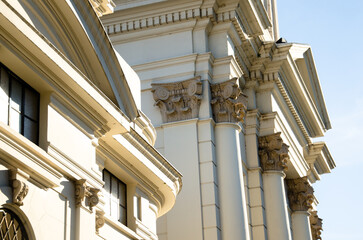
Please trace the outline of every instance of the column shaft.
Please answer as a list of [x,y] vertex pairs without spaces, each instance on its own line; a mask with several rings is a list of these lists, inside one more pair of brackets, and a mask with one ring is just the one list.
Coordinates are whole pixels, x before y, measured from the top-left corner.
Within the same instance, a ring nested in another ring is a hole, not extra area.
[[239,125],[232,123],[218,123],[215,128],[216,148],[217,163],[218,183],[220,203],[221,227],[222,239],[225,240],[235,239],[242,240],[249,240],[249,235],[245,194],[241,158],[241,153],[238,136],[240,129]]
[[312,240],[312,236],[310,226],[309,216],[310,214],[306,211],[294,211],[292,215],[292,223],[293,239],[296,240]]
[[270,240],[291,240],[291,235],[289,219],[287,209],[287,201],[285,191],[284,181],[283,181],[285,174],[281,171],[267,171],[263,173],[263,181],[265,200],[265,205],[267,226],[268,238]]

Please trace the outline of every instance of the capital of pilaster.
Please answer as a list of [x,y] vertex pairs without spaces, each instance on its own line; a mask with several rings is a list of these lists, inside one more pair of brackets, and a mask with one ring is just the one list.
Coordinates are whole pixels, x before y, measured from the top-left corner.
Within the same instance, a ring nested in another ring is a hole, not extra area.
[[287,162],[289,159],[288,150],[289,146],[283,143],[281,136],[280,138],[281,132],[273,134],[259,137],[258,139],[259,145],[259,154],[260,158],[261,166],[264,171],[287,171]]
[[212,100],[211,101],[212,108],[214,120],[218,123],[224,122],[228,122],[235,123],[243,121],[247,107],[247,96],[243,94],[239,87],[237,83],[237,77],[232,79],[221,83],[211,85]]
[[203,89],[202,84],[200,77],[197,77],[189,80],[179,82],[155,84],[151,84],[152,86],[153,97],[155,101],[154,105],[159,107],[162,117],[164,123],[197,118],[199,113],[199,109],[202,97],[202,93]]
[[80,179],[75,182],[75,191],[76,207],[79,207],[84,206],[84,207],[88,206],[91,211],[99,202],[99,198],[98,194],[100,191],[99,189],[88,186],[85,179]]
[[312,239],[315,240],[322,239],[320,235],[321,235],[322,227],[322,219],[318,217],[317,212],[318,211],[312,211],[309,218],[310,218],[310,226],[312,234]]
[[302,178],[294,179],[290,179],[286,180],[288,189],[288,195],[290,207],[292,211],[307,211],[311,209],[314,198],[314,194],[313,196],[314,191],[312,187],[309,183],[306,176]]

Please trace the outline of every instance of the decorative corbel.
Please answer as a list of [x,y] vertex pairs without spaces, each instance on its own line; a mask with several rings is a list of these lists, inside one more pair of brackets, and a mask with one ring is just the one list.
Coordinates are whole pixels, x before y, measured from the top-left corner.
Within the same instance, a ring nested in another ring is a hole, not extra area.
[[280,138],[281,132],[273,134],[259,137],[258,141],[259,143],[259,153],[261,164],[262,169],[265,171],[287,171],[287,162],[289,159],[288,150],[289,146],[283,143],[281,136]]
[[75,193],[76,203],[76,207],[81,207],[83,203],[84,206],[88,205],[89,208],[92,212],[93,207],[97,205],[99,201],[98,193],[101,190],[87,186],[86,181],[85,179],[80,179],[75,182]]
[[12,199],[13,203],[19,205],[17,206],[21,206],[25,203],[22,202],[27,195],[29,190],[29,188],[26,183],[29,178],[29,175],[19,169],[9,170],[9,178],[12,189]]
[[163,122],[170,122],[184,120],[188,119],[197,118],[199,114],[199,109],[202,97],[203,86],[199,76],[195,78],[179,82],[154,84],[151,84],[152,86],[153,97],[155,101],[154,105],[159,107],[162,116]]
[[242,122],[246,112],[247,108],[247,96],[243,94],[239,87],[237,83],[237,77],[232,79],[221,83],[211,85],[212,100],[211,101],[214,119],[217,123],[224,122],[231,122],[233,123]]
[[96,233],[99,233],[99,229],[104,226],[105,222],[105,216],[104,218],[105,212],[101,210],[96,210]]

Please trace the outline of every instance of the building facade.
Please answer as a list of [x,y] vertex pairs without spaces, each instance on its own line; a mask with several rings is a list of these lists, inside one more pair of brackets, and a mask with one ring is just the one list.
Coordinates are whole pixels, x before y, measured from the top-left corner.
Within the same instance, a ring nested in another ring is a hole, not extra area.
[[323,136],[325,131],[331,128],[310,45],[287,42],[279,36],[276,0],[173,0],[141,0],[137,1],[115,0],[115,13],[100,18],[115,48],[139,75],[141,82],[141,96],[142,110],[151,120],[157,131],[155,146],[183,175],[183,188],[173,209],[158,220],[157,231],[160,240],[218,240],[244,239],[263,240],[311,240],[320,239],[322,225],[317,213],[318,201],[313,194],[313,184],[320,179],[322,174],[328,173],[336,166],[325,143],[315,141],[314,138]]
[[111,12],[114,5],[108,1],[13,1],[1,0],[0,5],[0,238],[5,240],[12,239],[39,240],[52,239],[56,240],[89,239],[158,239],[156,232],[156,219],[171,209],[182,186],[181,175],[153,146],[156,136],[155,128],[141,110],[140,79],[113,48],[98,17]]

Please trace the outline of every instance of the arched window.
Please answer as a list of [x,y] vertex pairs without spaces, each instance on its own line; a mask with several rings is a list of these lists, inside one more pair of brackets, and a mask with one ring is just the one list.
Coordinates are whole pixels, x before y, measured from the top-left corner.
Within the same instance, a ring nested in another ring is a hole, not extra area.
[[0,211],[0,239],[3,240],[29,240],[28,236],[22,223],[18,216],[13,212],[12,211],[7,209],[1,208]]

